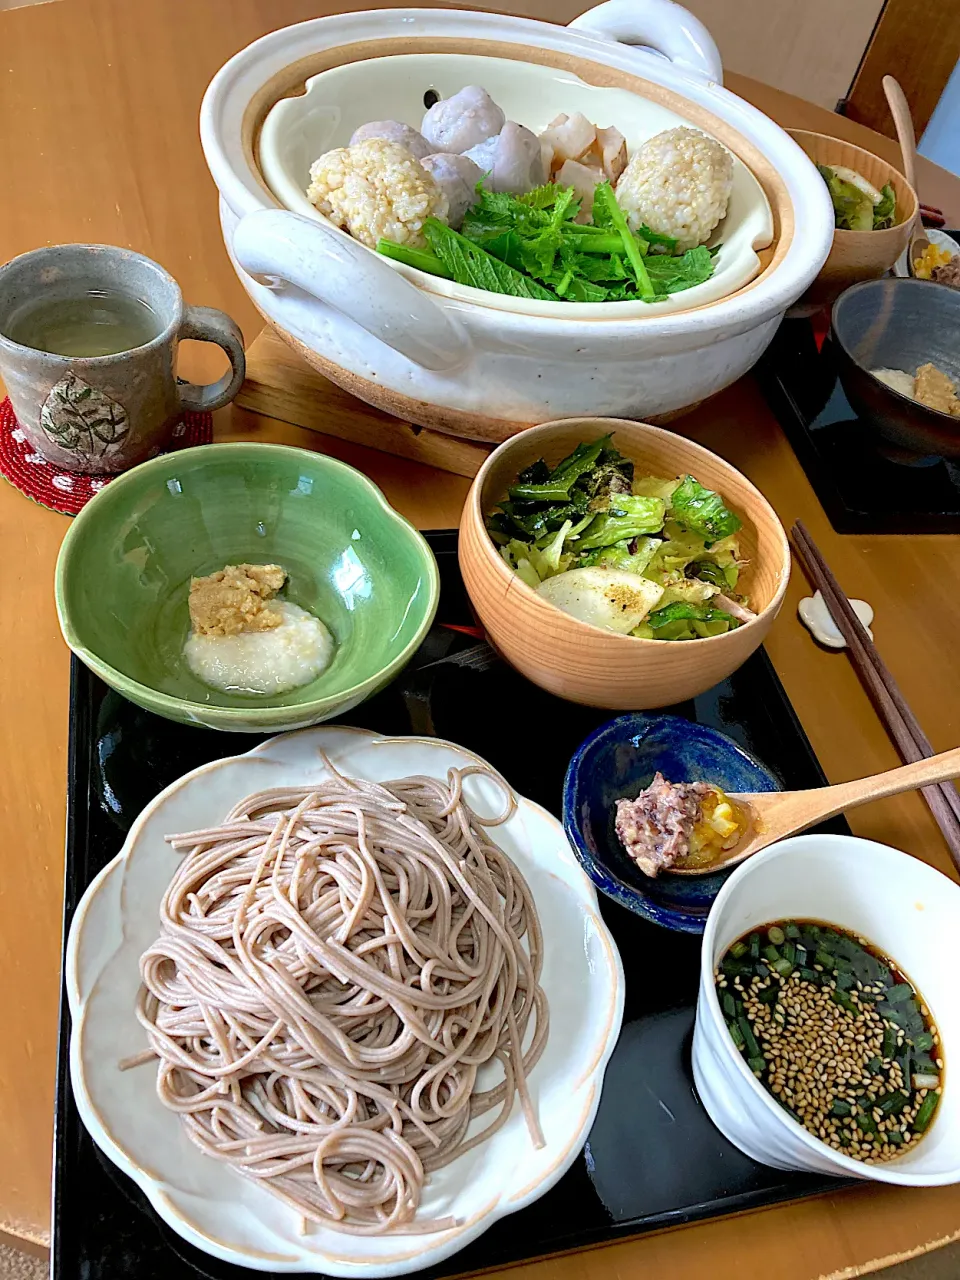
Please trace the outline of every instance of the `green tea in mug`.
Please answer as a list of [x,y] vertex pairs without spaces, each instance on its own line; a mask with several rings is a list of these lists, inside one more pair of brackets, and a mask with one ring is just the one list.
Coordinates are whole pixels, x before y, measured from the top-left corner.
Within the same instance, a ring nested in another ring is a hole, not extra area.
[[32,349],[65,356],[81,358],[112,355],[145,345],[158,336],[162,327],[156,314],[144,300],[122,292],[103,290],[90,290],[83,293],[58,297],[36,296],[16,307],[4,327],[4,335],[15,342]]

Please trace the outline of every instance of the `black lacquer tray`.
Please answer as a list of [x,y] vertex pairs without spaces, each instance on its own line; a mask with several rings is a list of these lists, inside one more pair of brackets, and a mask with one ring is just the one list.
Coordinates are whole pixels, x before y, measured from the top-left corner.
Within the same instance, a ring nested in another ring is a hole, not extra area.
[[[601,898],[604,915],[620,950],[627,979],[624,1027],[605,1079],[600,1109],[588,1142],[573,1168],[539,1202],[495,1224],[482,1238],[425,1276],[437,1277],[490,1268],[835,1189],[836,1180],[776,1171],[753,1163],[718,1134],[697,1099],[690,1070],[690,1045],[698,978],[699,939],[663,931]],[[389,734],[431,733],[454,740],[486,757],[526,795],[558,813],[565,767],[578,743],[611,714],[570,705],[538,690],[499,661],[480,671],[455,660],[478,641],[458,629],[473,623],[456,560],[456,533],[429,533],[440,566],[442,590],[437,623],[411,665],[395,684],[347,717],[349,722]],[[72,668],[69,809],[65,896],[65,929],[91,878],[118,852],[133,818],[152,797],[181,774],[208,760],[249,750],[259,739],[179,726],[140,710],[111,691],[74,659]],[[63,1000],[57,1097],[53,1263],[54,1280],[177,1280],[204,1277],[228,1280],[252,1273],[209,1257],[184,1242],[154,1215],[138,1188],[101,1155],[80,1123],[71,1092],[68,1068],[70,1017]],[[790,789],[821,785],[825,778],[771,664],[760,650],[727,682],[670,711],[718,728],[761,758]]]
[[835,530],[840,533],[915,534],[960,533],[960,464],[937,457],[915,457],[888,445],[870,422],[857,417],[838,380],[829,337],[820,343],[811,319],[785,319],[754,372]]

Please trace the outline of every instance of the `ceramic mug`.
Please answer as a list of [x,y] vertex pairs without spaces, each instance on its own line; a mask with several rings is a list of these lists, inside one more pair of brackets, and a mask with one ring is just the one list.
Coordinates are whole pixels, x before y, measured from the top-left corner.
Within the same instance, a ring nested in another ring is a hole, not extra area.
[[[230,402],[238,393],[246,372],[241,330],[226,314],[212,308],[185,306],[177,281],[157,263],[133,251],[113,246],[70,244],[33,250],[0,267],[0,373],[20,426],[34,450],[64,470],[94,473],[118,473],[166,448],[184,411],[212,411]],[[62,355],[26,346],[8,337],[6,329],[24,303],[37,301],[45,291],[53,302],[99,291],[137,299],[152,310],[158,331],[148,342],[114,354],[80,357]],[[231,370],[212,385],[178,383],[175,371],[177,347],[181,339],[211,341],[222,347],[230,360]]]

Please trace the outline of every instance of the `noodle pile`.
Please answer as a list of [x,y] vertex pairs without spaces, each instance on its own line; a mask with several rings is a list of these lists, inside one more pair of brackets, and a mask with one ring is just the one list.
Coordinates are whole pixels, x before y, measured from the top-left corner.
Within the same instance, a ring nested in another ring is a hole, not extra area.
[[[543,938],[530,890],[516,867],[483,830],[508,819],[514,803],[494,819],[480,819],[463,800],[462,779],[480,767],[450,771],[446,783],[424,776],[379,784],[345,778],[331,768],[332,777],[315,788],[266,790],[242,800],[217,828],[167,838],[187,855],[161,902],[161,935],[142,957],[138,1014],[152,1049],[126,1065],[159,1056],[158,1093],[200,1149],[268,1188],[307,1220],[359,1235],[404,1229],[415,1215],[426,1176],[489,1137],[506,1121],[518,1094],[534,1144],[544,1143],[524,1080],[547,1041],[547,1005],[539,984]],[[493,1088],[477,1088],[478,1068],[499,1062],[504,1079]],[[465,1137],[471,1119],[496,1111],[481,1132]],[[449,1218],[406,1229],[434,1230],[453,1225]]]

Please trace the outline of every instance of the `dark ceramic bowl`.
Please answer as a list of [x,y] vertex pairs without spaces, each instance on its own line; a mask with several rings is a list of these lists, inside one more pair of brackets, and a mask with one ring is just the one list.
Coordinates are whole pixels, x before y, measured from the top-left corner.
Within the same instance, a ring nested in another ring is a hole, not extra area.
[[900,448],[916,454],[960,458],[960,418],[933,410],[891,389],[869,373],[872,368],[900,369],[913,374],[921,364],[932,363],[960,385],[960,290],[913,278],[890,277],[858,283],[840,295],[832,309],[832,335],[840,380],[847,397],[858,414],[875,425],[883,437]]
[[771,772],[722,733],[675,716],[635,713],[625,714],[600,727],[583,742],[572,757],[564,782],[563,823],[575,854],[595,886],[619,904],[654,923],[673,930],[702,935],[709,910],[730,871],[695,878],[665,873],[654,879],[644,875],[625,852],[614,831],[615,801],[622,796],[633,798],[650,783],[658,769],[670,781],[708,781],[728,792],[780,791],[780,784]]

